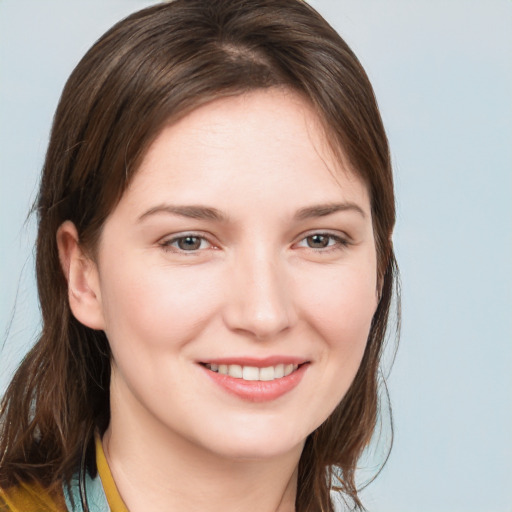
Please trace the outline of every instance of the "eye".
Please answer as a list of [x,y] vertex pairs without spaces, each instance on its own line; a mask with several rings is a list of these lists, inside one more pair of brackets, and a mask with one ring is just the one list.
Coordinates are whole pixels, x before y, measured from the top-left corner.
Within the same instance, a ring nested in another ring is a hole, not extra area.
[[346,246],[349,244],[346,240],[339,236],[327,233],[313,233],[300,240],[297,245],[300,247],[304,247],[317,250],[320,249],[341,248]]
[[178,252],[194,252],[210,248],[212,247],[212,244],[204,237],[192,234],[189,234],[165,240],[161,243],[162,247],[167,250],[172,250]]

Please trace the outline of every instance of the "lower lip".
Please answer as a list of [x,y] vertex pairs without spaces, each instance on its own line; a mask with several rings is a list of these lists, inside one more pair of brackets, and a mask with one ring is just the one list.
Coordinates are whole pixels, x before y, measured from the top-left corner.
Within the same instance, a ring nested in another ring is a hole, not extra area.
[[226,391],[244,400],[254,402],[262,402],[274,400],[284,395],[294,389],[301,381],[309,365],[307,363],[302,365],[288,376],[268,381],[247,381],[240,378],[235,378],[212,371],[201,365],[203,370],[209,378]]

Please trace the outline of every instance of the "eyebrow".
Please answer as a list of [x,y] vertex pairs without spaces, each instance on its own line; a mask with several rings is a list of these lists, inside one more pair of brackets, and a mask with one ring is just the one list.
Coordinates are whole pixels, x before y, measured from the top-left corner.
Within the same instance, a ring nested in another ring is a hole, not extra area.
[[305,220],[313,218],[327,216],[337,212],[349,211],[353,211],[359,214],[366,219],[366,215],[363,209],[355,203],[347,202],[343,203],[332,203],[316,205],[299,209],[295,215],[296,220]]
[[209,207],[193,205],[182,206],[166,204],[162,204],[154,207],[146,211],[146,212],[139,216],[138,221],[141,221],[150,216],[161,213],[166,213],[194,219],[209,220],[220,222],[227,222],[227,216],[217,209]]
[[[227,223],[228,217],[218,209],[210,207],[195,205],[180,206],[178,205],[162,204],[151,208],[138,217],[139,222],[152,215],[164,213],[195,219],[204,220],[209,220],[218,222]],[[305,220],[313,218],[327,216],[342,211],[353,211],[359,214],[366,219],[365,211],[355,203],[345,202],[343,203],[331,203],[315,205],[299,209],[293,217],[297,220]]]

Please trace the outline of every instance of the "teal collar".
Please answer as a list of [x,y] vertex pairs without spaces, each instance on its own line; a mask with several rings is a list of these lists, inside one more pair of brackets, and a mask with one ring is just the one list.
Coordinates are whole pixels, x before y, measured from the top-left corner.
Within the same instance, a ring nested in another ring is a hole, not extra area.
[[[110,508],[106,496],[99,474],[93,479],[86,470],[85,483],[85,495],[89,512],[110,512]],[[85,512],[88,510],[83,506],[80,494],[79,479],[78,471],[73,477],[69,486],[65,485],[63,489],[65,499],[68,512]]]

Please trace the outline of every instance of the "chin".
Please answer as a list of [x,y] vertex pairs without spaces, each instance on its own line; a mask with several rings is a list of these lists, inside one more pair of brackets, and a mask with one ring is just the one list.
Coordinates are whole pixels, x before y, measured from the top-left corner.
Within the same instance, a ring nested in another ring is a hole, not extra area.
[[248,461],[246,460],[261,461],[270,460],[292,454],[297,454],[300,456],[304,445],[305,439],[296,444],[288,443],[269,443],[268,439],[256,439],[251,443],[242,441],[235,443],[231,442],[228,444],[210,447],[213,453],[222,458],[237,461]]
[[213,428],[204,436],[203,447],[223,458],[235,460],[259,460],[270,459],[288,454],[300,454],[302,450],[309,431],[305,430],[301,432],[292,428],[294,423],[286,420],[286,425],[280,425],[275,422],[268,423],[253,421],[253,426],[248,426],[246,421],[241,428],[228,428],[225,424],[218,426],[221,428]]

